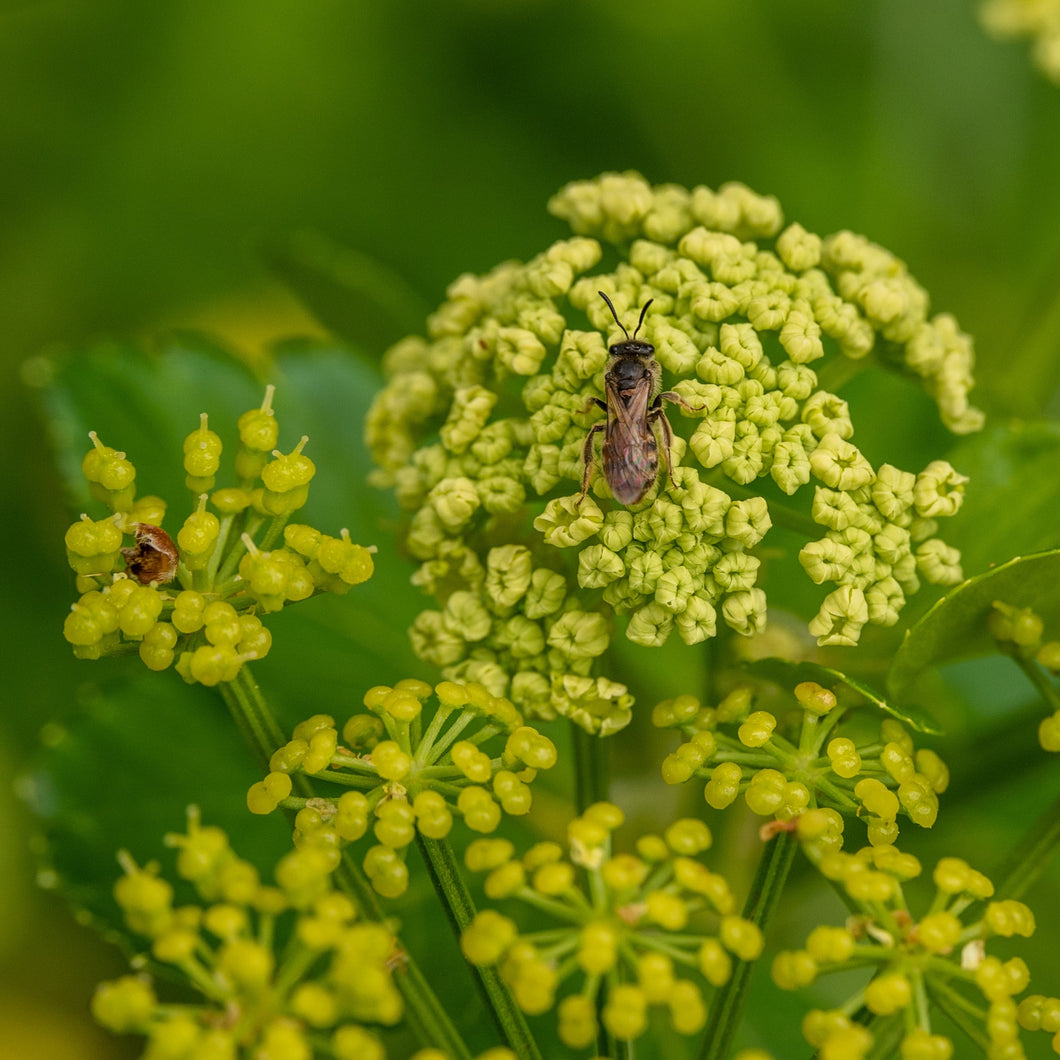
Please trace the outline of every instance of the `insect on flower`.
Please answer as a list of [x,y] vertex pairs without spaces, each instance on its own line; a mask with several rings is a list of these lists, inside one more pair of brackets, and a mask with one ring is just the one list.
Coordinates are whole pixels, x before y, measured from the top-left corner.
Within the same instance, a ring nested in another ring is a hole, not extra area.
[[626,336],[625,340],[610,346],[608,364],[604,379],[606,401],[593,396],[581,411],[588,412],[594,405],[607,413],[606,422],[590,427],[583,449],[584,470],[580,503],[587,493],[594,461],[593,438],[603,430],[602,463],[604,477],[615,499],[626,506],[642,499],[656,480],[659,462],[658,444],[653,427],[656,421],[661,424],[669,478],[673,486],[672,457],[673,432],[663,410],[663,401],[670,401],[690,411],[701,411],[704,406],[692,406],[673,390],[660,393],[661,366],[655,359],[654,345],[636,338],[652,298],[643,307],[632,338],[619,319],[613,304],[606,294],[600,291],[616,322]]
[[142,585],[164,584],[173,580],[176,575],[180,556],[177,547],[170,536],[160,527],[145,523],[134,523],[135,546],[121,549],[128,573]]

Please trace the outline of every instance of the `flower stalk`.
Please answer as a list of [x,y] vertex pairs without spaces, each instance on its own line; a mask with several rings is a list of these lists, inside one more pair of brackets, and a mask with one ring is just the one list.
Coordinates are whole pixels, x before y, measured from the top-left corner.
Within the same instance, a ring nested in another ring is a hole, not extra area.
[[[768,842],[764,849],[743,910],[743,916],[765,933],[774,915],[790,873],[798,843],[793,833],[781,832]],[[709,1011],[707,1025],[709,1030],[698,1060],[723,1060],[728,1056],[730,1045],[738,1027],[747,998],[756,961],[739,961],[736,965],[730,980],[720,988],[714,997]]]
[[[432,839],[418,834],[417,844],[427,866],[435,891],[443,905],[449,922],[458,940],[462,932],[471,922],[477,911],[448,841]],[[494,968],[473,966],[472,969],[478,989],[498,1032],[513,1050],[520,1060],[541,1060],[541,1055],[523,1014],[514,1001],[510,992]]]
[[593,804],[608,799],[610,763],[609,745],[602,739],[589,733],[573,722],[570,727],[574,757],[575,809],[580,814]]

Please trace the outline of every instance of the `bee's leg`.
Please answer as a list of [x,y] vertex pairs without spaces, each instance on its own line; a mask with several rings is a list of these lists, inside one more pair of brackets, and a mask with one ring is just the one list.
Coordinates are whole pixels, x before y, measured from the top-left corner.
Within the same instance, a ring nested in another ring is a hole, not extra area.
[[582,408],[578,410],[578,414],[587,414],[594,406],[605,412],[607,411],[607,404],[602,400],[594,396],[590,396]]
[[668,391],[659,394],[653,404],[653,408],[657,405],[661,406],[662,401],[668,401],[678,405],[687,411],[694,412],[703,411],[706,409],[706,405],[693,405],[688,402],[680,395],[672,391]]
[[662,394],[655,399],[648,413],[648,421],[658,420],[661,424],[663,434],[664,448],[668,475],[671,484],[675,489],[677,485],[673,475],[672,447],[674,438],[673,432],[662,406],[662,400],[666,395]]
[[577,506],[583,501],[588,491],[591,474],[594,465],[593,442],[594,436],[605,429],[606,424],[595,424],[588,432],[583,448],[583,458],[584,468],[581,493],[578,500]]

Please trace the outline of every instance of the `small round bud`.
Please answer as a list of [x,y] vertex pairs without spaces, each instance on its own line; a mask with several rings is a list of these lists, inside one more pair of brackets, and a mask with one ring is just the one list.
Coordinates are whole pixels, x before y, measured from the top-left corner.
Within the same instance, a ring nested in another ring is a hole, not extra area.
[[408,773],[412,764],[411,758],[396,742],[390,740],[379,743],[371,752],[371,760],[379,776],[387,780],[398,781],[404,778]]
[[850,931],[845,928],[833,927],[822,925],[812,931],[806,940],[806,951],[816,961],[822,963],[839,963],[848,959],[852,956],[856,942]]
[[594,1043],[597,1032],[597,1025],[595,1007],[590,999],[582,995],[574,994],[563,999],[558,1008],[558,1016],[559,1022],[558,1031],[561,1041],[571,1049],[586,1049]]
[[202,413],[199,428],[186,437],[183,444],[185,470],[188,476],[195,478],[212,478],[218,471],[222,447],[221,439],[216,433],[208,429],[208,418],[206,413]]
[[817,963],[808,951],[802,950],[781,951],[774,959],[771,969],[771,976],[778,987],[787,990],[793,990],[812,984],[816,978],[818,970]]
[[854,788],[854,793],[868,812],[886,820],[893,820],[899,811],[900,805],[898,797],[881,782],[873,778],[865,778],[857,783]]
[[765,711],[754,711],[738,729],[738,737],[745,746],[755,748],[763,746],[768,742],[777,724],[775,716]]
[[244,412],[238,419],[237,424],[241,444],[249,450],[261,453],[271,452],[275,447],[278,439],[278,425],[271,407],[275,387],[270,384],[266,389],[266,393],[261,407]]
[[796,686],[794,693],[797,700],[804,709],[818,715],[825,715],[835,708],[837,701],[834,693],[813,682],[803,682]]
[[630,983],[619,983],[609,992],[607,1000],[601,1015],[604,1025],[614,1037],[624,1041],[629,1041],[641,1035],[647,1028],[646,998],[641,988]]
[[144,979],[129,975],[116,980],[101,983],[97,988],[91,1002],[92,1015],[103,1026],[116,1033],[142,1032],[146,1029],[158,1002],[150,983]]
[[140,658],[148,668],[154,671],[161,671],[172,665],[175,656],[174,651],[178,638],[177,632],[171,624],[160,622],[152,626],[145,632],[139,648]]
[[718,940],[708,938],[702,943],[697,954],[697,962],[700,970],[709,983],[717,987],[724,985],[731,978],[732,970],[732,958]]
[[711,774],[711,778],[704,790],[704,796],[709,805],[716,809],[723,809],[732,803],[737,798],[742,777],[742,771],[740,766],[733,762],[723,762],[714,768]]
[[923,916],[917,927],[917,935],[922,947],[930,953],[948,953],[958,944],[963,926],[958,917],[949,911],[940,911]]
[[893,973],[878,976],[869,983],[865,990],[865,1002],[867,1007],[877,1015],[889,1015],[909,1005],[912,999],[912,989],[909,981],[904,975]]
[[744,961],[756,960],[761,954],[764,944],[764,939],[760,930],[756,924],[739,916],[729,915],[722,917],[719,933],[719,937],[724,947]]
[[492,910],[484,910],[477,913],[461,936],[460,946],[465,957],[475,966],[488,966],[496,963],[517,937],[517,930],[514,921]]

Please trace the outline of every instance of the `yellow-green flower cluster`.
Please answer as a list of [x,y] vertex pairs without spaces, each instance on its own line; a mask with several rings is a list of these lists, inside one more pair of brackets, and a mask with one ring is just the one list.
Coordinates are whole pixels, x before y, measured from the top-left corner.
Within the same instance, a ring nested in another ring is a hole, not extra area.
[[1050,80],[1060,84],[1060,0],[986,0],[979,6],[979,17],[986,30],[998,38],[1030,38],[1032,43],[1032,57],[1035,64]]
[[[816,486],[812,511],[813,521],[827,528],[824,536],[805,545],[798,556],[801,564],[815,584],[836,584],[807,628],[823,646],[855,646],[866,623],[888,627],[896,622],[907,597],[918,591],[921,578],[934,585],[953,586],[963,579],[959,552],[937,537],[938,517],[955,514],[961,506],[966,477],[957,473],[946,461],[932,461],[918,476],[884,463],[875,474],[864,459],[849,452],[848,444],[835,437],[831,445],[824,442],[813,453],[821,479],[830,484]],[[848,488],[835,488],[849,473]]]
[[[196,502],[173,539],[162,527],[167,503],[156,496],[136,497],[135,468],[124,453],[106,446],[92,433],[93,446],[82,463],[94,496],[112,510],[112,516],[97,521],[84,514],[65,534],[67,553],[81,595],[65,620],[64,635],[80,659],[136,652],[147,667],[158,672],[174,664],[184,680],[211,685],[234,679],[245,662],[266,656],[272,637],[259,616],[324,591],[341,594],[372,576],[374,549],[352,543],[346,530],[337,538],[288,520],[306,501],[315,466],[303,452],[305,436],[289,454],[277,450],[278,425],[271,406],[274,388],[269,385],[262,405],[243,414],[238,421],[239,444],[234,461],[234,485],[216,486],[223,445],[203,414],[199,427],[184,440],[183,466]],[[122,547],[127,536],[134,544]]]
[[575,595],[569,593],[566,579],[554,569],[536,563],[529,547],[509,544],[488,549],[484,564],[469,546],[449,541],[413,576],[416,583],[441,599],[442,608],[422,611],[409,631],[413,648],[423,660],[437,666],[452,680],[481,682],[496,696],[509,695],[527,714],[548,720],[560,715],[570,718],[588,731],[606,735],[624,727],[629,721],[632,699],[624,685],[590,674],[596,659],[608,648],[613,624],[600,611],[586,610]]
[[[942,858],[934,868],[935,897],[923,915],[915,920],[909,909],[901,886],[921,873],[919,860],[890,846],[863,849],[856,854],[833,852],[820,857],[819,869],[843,889],[856,913],[843,927],[820,925],[809,934],[803,949],[779,952],[771,969],[776,984],[789,991],[812,984],[820,974],[870,967],[876,971],[870,982],[834,1011],[809,1011],[802,1025],[805,1038],[823,1055],[855,1060],[867,1056],[874,1042],[873,1032],[850,1017],[863,1006],[882,1022],[892,1016],[901,1021],[903,1037],[900,1049],[901,1060],[946,1060],[955,1055],[951,1040],[931,1032],[929,1009],[933,1005],[950,1014],[955,1013],[982,1038],[988,1057],[1023,1058],[1018,1028],[1056,1030],[1060,1027],[1060,1000],[1033,995],[1018,1006],[1014,998],[1028,987],[1029,969],[1019,956],[1004,961],[985,952],[990,938],[1030,937],[1036,928],[1033,913],[1024,903],[1012,900],[989,901],[995,890],[989,879],[958,858]],[[964,915],[973,906],[982,911],[974,917]]]
[[[402,894],[408,886],[407,847],[418,835],[437,840],[447,836],[457,816],[474,832],[489,833],[497,829],[503,813],[519,816],[529,812],[532,801],[530,785],[540,770],[552,768],[558,758],[554,744],[535,729],[526,725],[509,700],[492,695],[482,684],[444,681],[435,686],[409,678],[393,686],[375,686],[363,696],[368,713],[353,714],[339,734],[332,716],[316,715],[296,726],[292,740],[272,754],[269,774],[248,791],[248,806],[253,813],[270,813],[280,805],[295,810],[295,844],[300,849],[318,850],[335,869],[345,845],[360,839],[371,829],[377,842],[364,855],[363,869],[377,892],[389,898]],[[337,796],[292,797],[292,773],[315,777],[349,789]],[[424,702],[432,695],[438,703],[429,720],[423,717]],[[491,740],[501,745],[485,751]]]
[[[509,1048],[502,1046],[495,1046],[477,1055],[474,1060],[518,1060],[516,1054]],[[418,1051],[411,1056],[409,1060],[452,1060],[451,1054],[438,1048],[429,1047]],[[366,1057],[365,1060],[376,1060],[376,1057]]]
[[160,876],[156,865],[139,868],[126,853],[120,857],[125,873],[113,891],[130,930],[150,941],[150,959],[181,978],[203,997],[200,1003],[160,1002],[151,979],[143,972],[99,985],[91,1005],[96,1020],[115,1032],[145,1035],[145,1060],[235,1060],[248,1056],[309,1060],[325,1051],[336,1060],[385,1060],[382,1042],[366,1025],[393,1025],[403,1017],[403,1001],[391,978],[394,937],[383,924],[360,921],[351,900],[332,889],[327,863],[318,850],[291,850],[277,865],[274,885],[262,884],[255,866],[235,855],[223,830],[201,824],[193,810],[186,834],[166,837],[178,850],[177,875],[192,885],[199,898],[198,904],[174,905],[174,886]]
[[[563,714],[569,708],[551,683],[554,675],[590,676],[614,633],[600,609],[629,616],[624,633],[639,645],[659,645],[675,632],[690,645],[714,635],[719,621],[746,635],[763,629],[767,607],[754,550],[773,523],[777,500],[812,483],[819,489],[813,516],[827,533],[805,556],[815,580],[836,584],[814,626],[823,643],[852,643],[865,622],[890,623],[921,576],[947,585],[958,571],[956,555],[936,538],[934,520],[958,508],[964,479],[940,462],[915,475],[884,465],[877,471],[856,448],[847,403],[829,388],[870,358],[920,377],[951,430],[977,430],[982,416],[968,404],[974,358],[970,341],[947,315],[928,317],[927,296],[896,257],[848,231],[823,239],[784,221],[777,202],[733,183],[718,190],[651,186],[636,174],[609,174],[565,187],[549,205],[576,233],[524,264],[507,262],[484,276],[464,275],[449,287],[448,299],[429,320],[428,337],[403,339],[385,355],[388,383],[373,404],[365,428],[381,485],[391,486],[409,515],[407,548],[422,565],[416,581],[439,602],[416,627],[417,650],[451,677],[472,675],[527,709]],[[620,337],[598,290],[606,293],[631,327],[640,307],[653,300],[639,335],[649,342],[694,428],[675,435],[673,473],[663,458],[657,483],[630,509],[616,504],[598,468],[588,497],[579,499],[586,433],[602,416],[591,400],[603,398],[609,337]],[[489,558],[495,550],[522,547],[520,576],[543,583],[498,600],[488,590]],[[553,623],[569,613],[577,631],[574,653],[552,643]],[[539,591],[558,576],[567,591],[543,603]]]
[[[509,1048],[502,1046],[495,1046],[477,1055],[475,1060],[517,1060],[516,1054]],[[418,1051],[411,1056],[409,1060],[453,1060],[449,1053],[437,1048],[430,1047]],[[365,1060],[377,1060],[374,1056],[365,1058]]]
[[780,717],[767,710],[754,710],[754,689],[740,685],[712,708],[689,694],[659,703],[652,712],[655,725],[680,730],[685,740],[662,761],[662,776],[668,784],[684,783],[694,777],[705,781],[704,798],[715,810],[731,805],[741,793],[752,812],[784,822],[796,822],[800,837],[821,848],[842,845],[843,816],[858,816],[866,821],[870,844],[887,847],[897,839],[899,814],[926,828],[933,826],[938,812],[938,796],[948,786],[949,770],[934,751],[914,748],[911,736],[897,719],[884,718],[872,733],[859,718],[851,729],[857,740],[838,734],[838,725],[851,713],[838,705],[835,693],[811,681],[795,686],[793,710]]
[[1015,658],[1028,674],[1053,712],[1039,724],[1038,734],[1039,742],[1044,750],[1054,753],[1060,752],[1060,695],[1046,674],[1054,678],[1060,675],[1060,640],[1045,640],[1043,619],[1031,608],[1014,606],[1003,601],[995,601],[987,621],[988,628],[1001,650]]
[[[635,854],[612,853],[612,833],[623,821],[622,811],[611,803],[596,803],[568,826],[568,853],[556,842],[539,842],[518,858],[512,843],[503,839],[478,839],[467,849],[466,864],[472,871],[485,873],[484,891],[491,900],[515,899],[557,922],[557,926],[521,933],[513,920],[491,909],[480,911],[463,933],[461,945],[466,958],[477,966],[496,966],[522,1010],[533,1015],[549,1011],[566,983],[557,1008],[559,1037],[570,1048],[581,1049],[595,1042],[599,1017],[610,1035],[626,1042],[644,1034],[652,1009],[665,1011],[675,1031],[690,1035],[703,1029],[707,1013],[700,985],[686,973],[698,973],[715,987],[730,980],[734,960],[755,961],[764,944],[758,926],[734,914],[735,902],[724,876],[710,871],[698,858],[712,843],[710,831],[701,820],[676,820],[663,835],[644,835],[637,841]],[[716,934],[704,935],[697,922],[705,911],[717,925]]]

